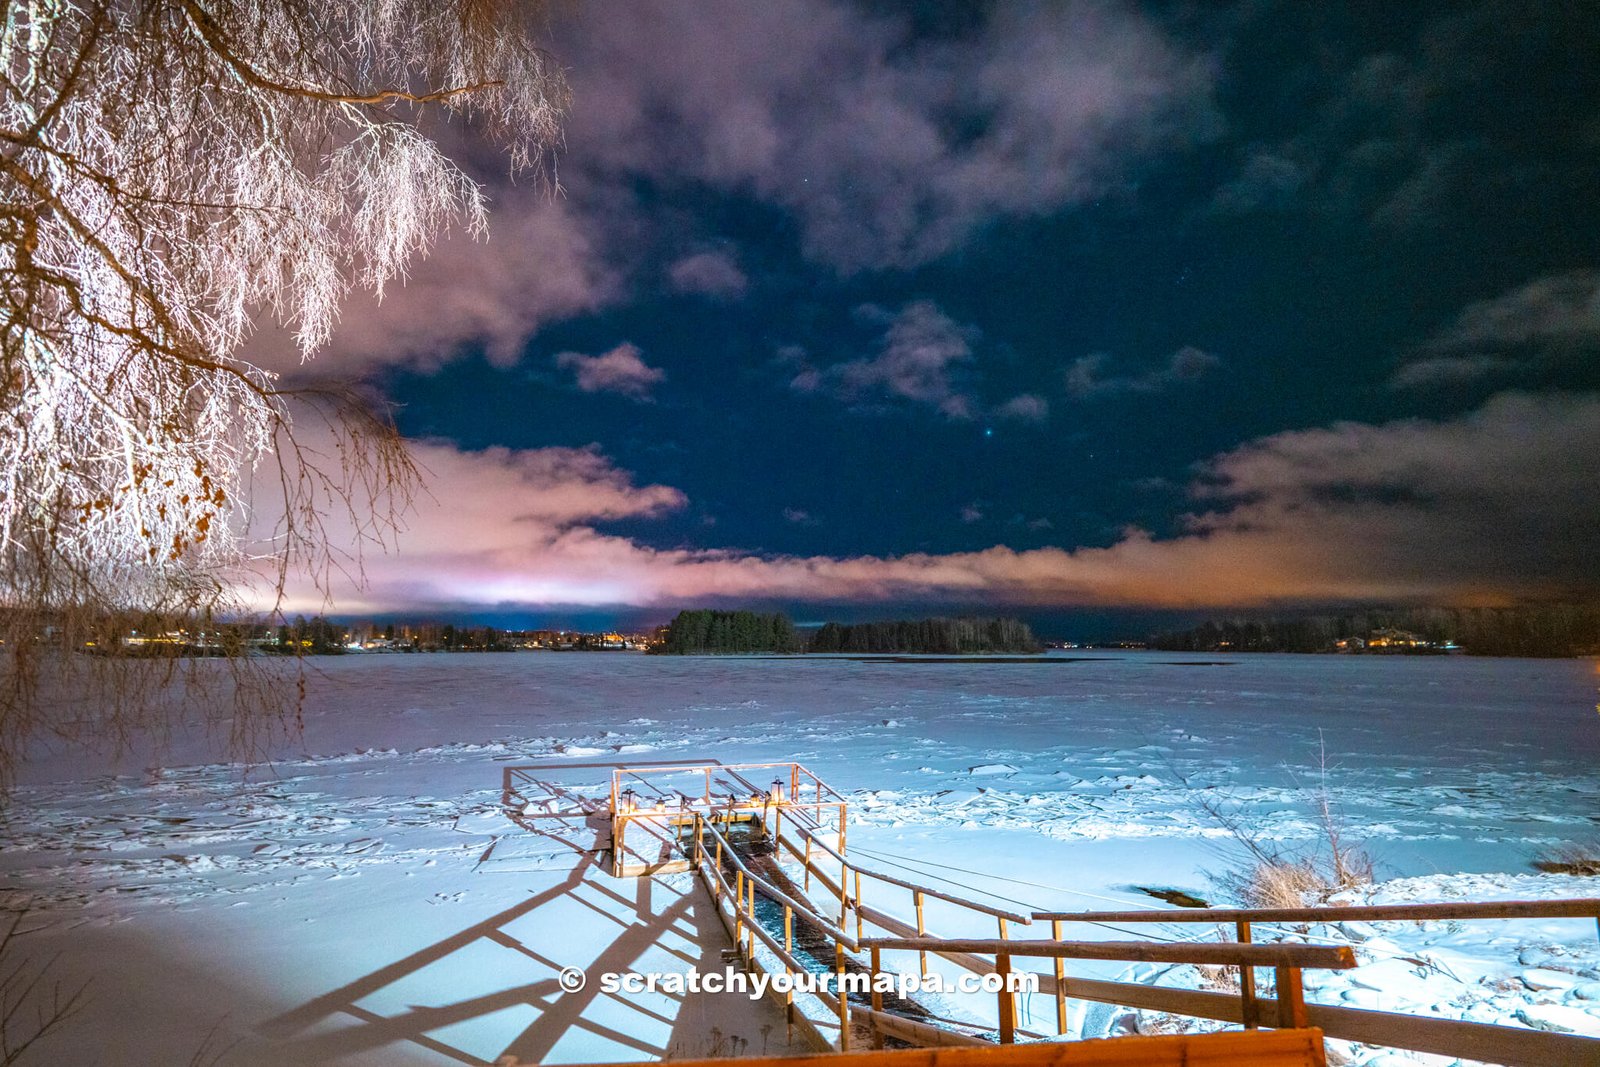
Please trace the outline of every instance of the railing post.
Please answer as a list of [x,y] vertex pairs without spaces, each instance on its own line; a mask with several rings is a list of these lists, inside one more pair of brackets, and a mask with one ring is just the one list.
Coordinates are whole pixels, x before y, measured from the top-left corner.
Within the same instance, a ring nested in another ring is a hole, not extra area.
[[785,995],[786,1023],[791,1035],[794,1018],[794,1004],[793,971],[789,961],[793,956],[793,913],[792,906],[785,902],[784,909],[784,940],[786,956],[785,961],[785,971],[790,977],[790,983]]
[[[883,998],[878,986],[878,977],[880,969],[880,949],[875,945],[870,948],[870,956],[871,1006],[874,1013],[883,1011]],[[881,1050],[884,1046],[884,1038],[875,1015],[872,1021],[872,1048]]]
[[[717,834],[716,841],[715,866],[720,877],[724,869],[723,860],[723,844],[721,835]],[[713,884],[716,888],[716,901],[720,906],[720,887],[721,879],[720,878]]]
[[[1057,955],[1054,960],[1056,1013],[1057,1017],[1058,1034],[1065,1035],[1067,1028],[1067,1020],[1065,996],[1065,962],[1063,957]],[[1052,920],[1052,939],[1058,941],[1062,940],[1062,924],[1060,920]]]
[[841,861],[841,870],[837,888],[838,892],[839,912],[838,926],[843,930],[848,917],[848,897],[846,889],[850,872],[847,864]]
[[[1240,964],[1240,982],[1242,1006],[1242,1019],[1245,1029],[1254,1029],[1259,1027],[1259,1007],[1257,999],[1255,968],[1247,964]],[[1237,940],[1241,944],[1251,944],[1251,923],[1241,920],[1236,923]]]
[[1307,1016],[1303,997],[1302,974],[1300,967],[1278,966],[1276,970],[1276,994],[1278,1009],[1278,1027],[1286,1029],[1307,1027]]
[[1001,983],[998,994],[999,1002],[999,1039],[1001,1044],[1011,1044],[1015,1042],[1015,1000],[1010,985],[1010,958],[1008,954],[1000,953],[995,956],[995,973],[1000,977]]
[[805,846],[804,873],[804,887],[809,892],[811,886],[812,842],[809,833],[804,836]]
[[[919,938],[926,936],[924,921],[924,898],[923,893],[919,888],[913,891],[916,919],[916,930]],[[928,976],[927,953],[925,949],[919,951],[920,967],[921,975],[925,980]]]
[[849,1036],[850,1030],[848,1002],[844,980],[846,971],[845,952],[842,942],[835,941],[836,971],[838,982],[836,989],[840,1030],[839,1047],[840,1052],[848,1052],[850,1045]]
[[861,873],[858,868],[854,872],[854,907],[856,919],[856,936],[859,941],[864,935],[861,909],[862,893]]
[[742,954],[744,948],[744,928],[743,907],[745,891],[745,876],[742,870],[737,870],[736,874],[735,897],[733,904],[735,923],[736,946]]

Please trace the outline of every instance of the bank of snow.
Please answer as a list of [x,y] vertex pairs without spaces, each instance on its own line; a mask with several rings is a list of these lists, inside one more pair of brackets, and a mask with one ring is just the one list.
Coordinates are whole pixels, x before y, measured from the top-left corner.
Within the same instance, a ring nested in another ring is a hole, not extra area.
[[[1514,874],[1536,852],[1592,836],[1600,798],[1592,666],[1584,664],[1241,659],[1213,668],[1139,657],[1007,665],[710,661],[576,655],[377,657],[321,664],[309,680],[305,737],[252,768],[223,761],[200,735],[122,763],[46,753],[27,769],[5,815],[0,894],[7,907],[29,907],[37,958],[59,954],[63,979],[94,978],[91,1004],[75,1029],[39,1052],[62,1062],[186,1062],[214,1027],[223,1044],[243,1040],[224,1063],[441,1064],[466,1059],[576,1062],[782,1050],[783,1025],[716,1005],[567,998],[554,985],[560,966],[721,967],[717,922],[679,879],[617,882],[593,869],[594,827],[575,823],[519,827],[501,794],[506,765],[692,760],[801,760],[851,797],[850,849],[868,862],[980,894],[1020,911],[1161,906],[1134,887],[1173,887],[1209,897],[1206,872],[1226,862],[1227,839],[1194,804],[1193,788],[1224,788],[1264,837],[1308,841],[1318,831],[1304,791],[1322,739],[1341,761],[1332,793],[1396,877],[1372,890],[1373,901],[1597,895],[1589,880]],[[1367,963],[1352,974],[1307,978],[1320,1001],[1595,1034],[1595,925],[1573,922],[1343,925],[1299,935],[1350,940]],[[1076,1004],[1072,1031],[1087,1036],[1159,1023],[1118,1008]],[[929,903],[928,926],[942,935],[993,936],[992,928]],[[1121,968],[1125,977],[1198,984],[1195,971]],[[564,772],[572,790],[602,796],[605,770]],[[1027,1026],[1053,1033],[1053,1003],[1034,997]],[[885,893],[867,903],[909,918],[911,901]],[[950,1008],[984,1019],[994,998],[974,997]],[[1194,937],[1196,928],[1154,926],[1133,933]],[[1362,1063],[1408,1062],[1348,1048]]]

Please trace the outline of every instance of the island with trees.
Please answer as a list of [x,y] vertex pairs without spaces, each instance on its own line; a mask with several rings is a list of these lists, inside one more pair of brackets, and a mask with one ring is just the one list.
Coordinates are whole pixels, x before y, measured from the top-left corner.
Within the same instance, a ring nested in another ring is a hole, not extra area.
[[660,654],[812,653],[892,653],[953,655],[1042,652],[1043,646],[1024,622],[1007,618],[933,618],[871,622],[854,624],[827,623],[805,638],[785,614],[744,611],[688,610],[680,612],[666,629],[663,640],[650,651]]

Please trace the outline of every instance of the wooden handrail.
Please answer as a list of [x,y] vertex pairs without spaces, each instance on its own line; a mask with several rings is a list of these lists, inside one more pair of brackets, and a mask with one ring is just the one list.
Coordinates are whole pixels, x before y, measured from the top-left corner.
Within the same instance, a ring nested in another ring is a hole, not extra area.
[[858,941],[841,928],[817,913],[810,907],[799,902],[750,869],[738,856],[731,843],[709,821],[702,824],[704,833],[723,845],[725,859],[741,872],[771,898],[792,908],[796,914],[802,915],[825,931],[829,937],[843,944],[852,951],[860,950]]
[[1503,919],[1520,918],[1600,918],[1600,898],[1577,898],[1562,900],[1536,900],[1384,905],[1332,906],[1284,909],[1212,908],[1085,912],[1034,912],[1031,917],[1037,920],[1134,923],[1147,922],[1212,923],[1235,922],[1333,922],[1353,920]]
[[[957,895],[881,872],[861,865],[843,855],[827,843],[822,836],[803,826],[797,826],[797,831],[813,842],[816,846],[853,871],[875,880],[917,892],[999,918],[1025,925],[1032,923],[1033,915],[1011,911],[963,898]],[[789,851],[798,857],[799,853],[792,845],[788,844]]]
[[859,943],[864,948],[985,954],[1074,959],[1185,964],[1202,964],[1320,969],[1349,969],[1358,965],[1350,946],[1315,946],[1292,944],[1171,943],[1132,941],[1093,942],[1040,940],[911,938],[866,938]]
[[[1002,1047],[945,1031],[936,1032],[951,1039],[940,1042],[947,1047],[894,1049],[753,1060],[764,1067],[1182,1067],[1203,1064],[1236,1067],[1321,1067],[1325,1062],[1322,1033],[1310,1029],[1182,1035],[1125,1037],[1114,1041],[1046,1042]],[[886,1023],[903,1032],[894,1034],[916,1040],[913,1025],[907,1020],[858,1008],[858,1012],[869,1021]],[[674,1067],[729,1067],[728,1059],[677,1060]],[[642,1063],[630,1067],[654,1067]]]

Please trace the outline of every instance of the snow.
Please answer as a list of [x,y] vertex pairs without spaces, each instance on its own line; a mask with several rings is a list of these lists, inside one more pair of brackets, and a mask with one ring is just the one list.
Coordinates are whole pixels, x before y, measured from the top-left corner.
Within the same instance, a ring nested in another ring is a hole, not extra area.
[[[1596,880],[1529,873],[1528,860],[1547,849],[1595,840],[1600,784],[1595,662],[1207,656],[1220,664],[1198,672],[1182,656],[1111,654],[1008,663],[697,659],[555,653],[326,659],[309,676],[304,736],[251,767],[233,762],[198,728],[113,759],[41,750],[24,769],[6,815],[0,903],[28,908],[29,942],[69,982],[93,976],[91,1004],[76,1026],[39,1054],[104,1063],[187,1062],[204,1041],[235,1046],[223,1063],[439,1064],[457,1057],[579,1062],[785,1050],[781,1017],[707,994],[691,1001],[558,994],[553,981],[562,965],[616,964],[623,969],[721,969],[718,922],[686,876],[617,881],[593,868],[594,829],[575,820],[512,821],[502,794],[504,768],[530,764],[567,794],[529,799],[520,812],[565,810],[605,796],[604,768],[560,770],[560,763],[801,760],[851,799],[850,850],[878,866],[1019,910],[1165,907],[1137,887],[1172,888],[1216,900],[1208,873],[1227,865],[1235,846],[1195,799],[1208,794],[1239,810],[1263,839],[1310,843],[1319,831],[1308,793],[1320,783],[1319,745],[1327,749],[1329,798],[1378,858],[1384,880],[1350,902],[1600,896]],[[1362,968],[1306,975],[1313,1000],[1600,1036],[1600,949],[1591,919],[1513,922],[1337,924],[1284,935],[1356,945]],[[1151,1022],[1112,1006],[1075,1004],[1071,1024],[1079,1036],[1121,1032]],[[993,936],[972,914],[930,900],[928,926],[943,935]],[[1202,981],[1192,969],[1109,965],[1081,973],[1185,985]],[[1404,1053],[1337,1047],[1354,1064],[1441,1062]],[[1034,997],[1022,1025],[1053,1033],[1053,1001]],[[910,897],[868,889],[868,904],[909,917]],[[1141,936],[1213,936],[1208,926],[1148,925]],[[950,1005],[973,1019],[993,1017],[992,997]],[[1129,933],[1080,928],[1067,936],[1127,937]]]

